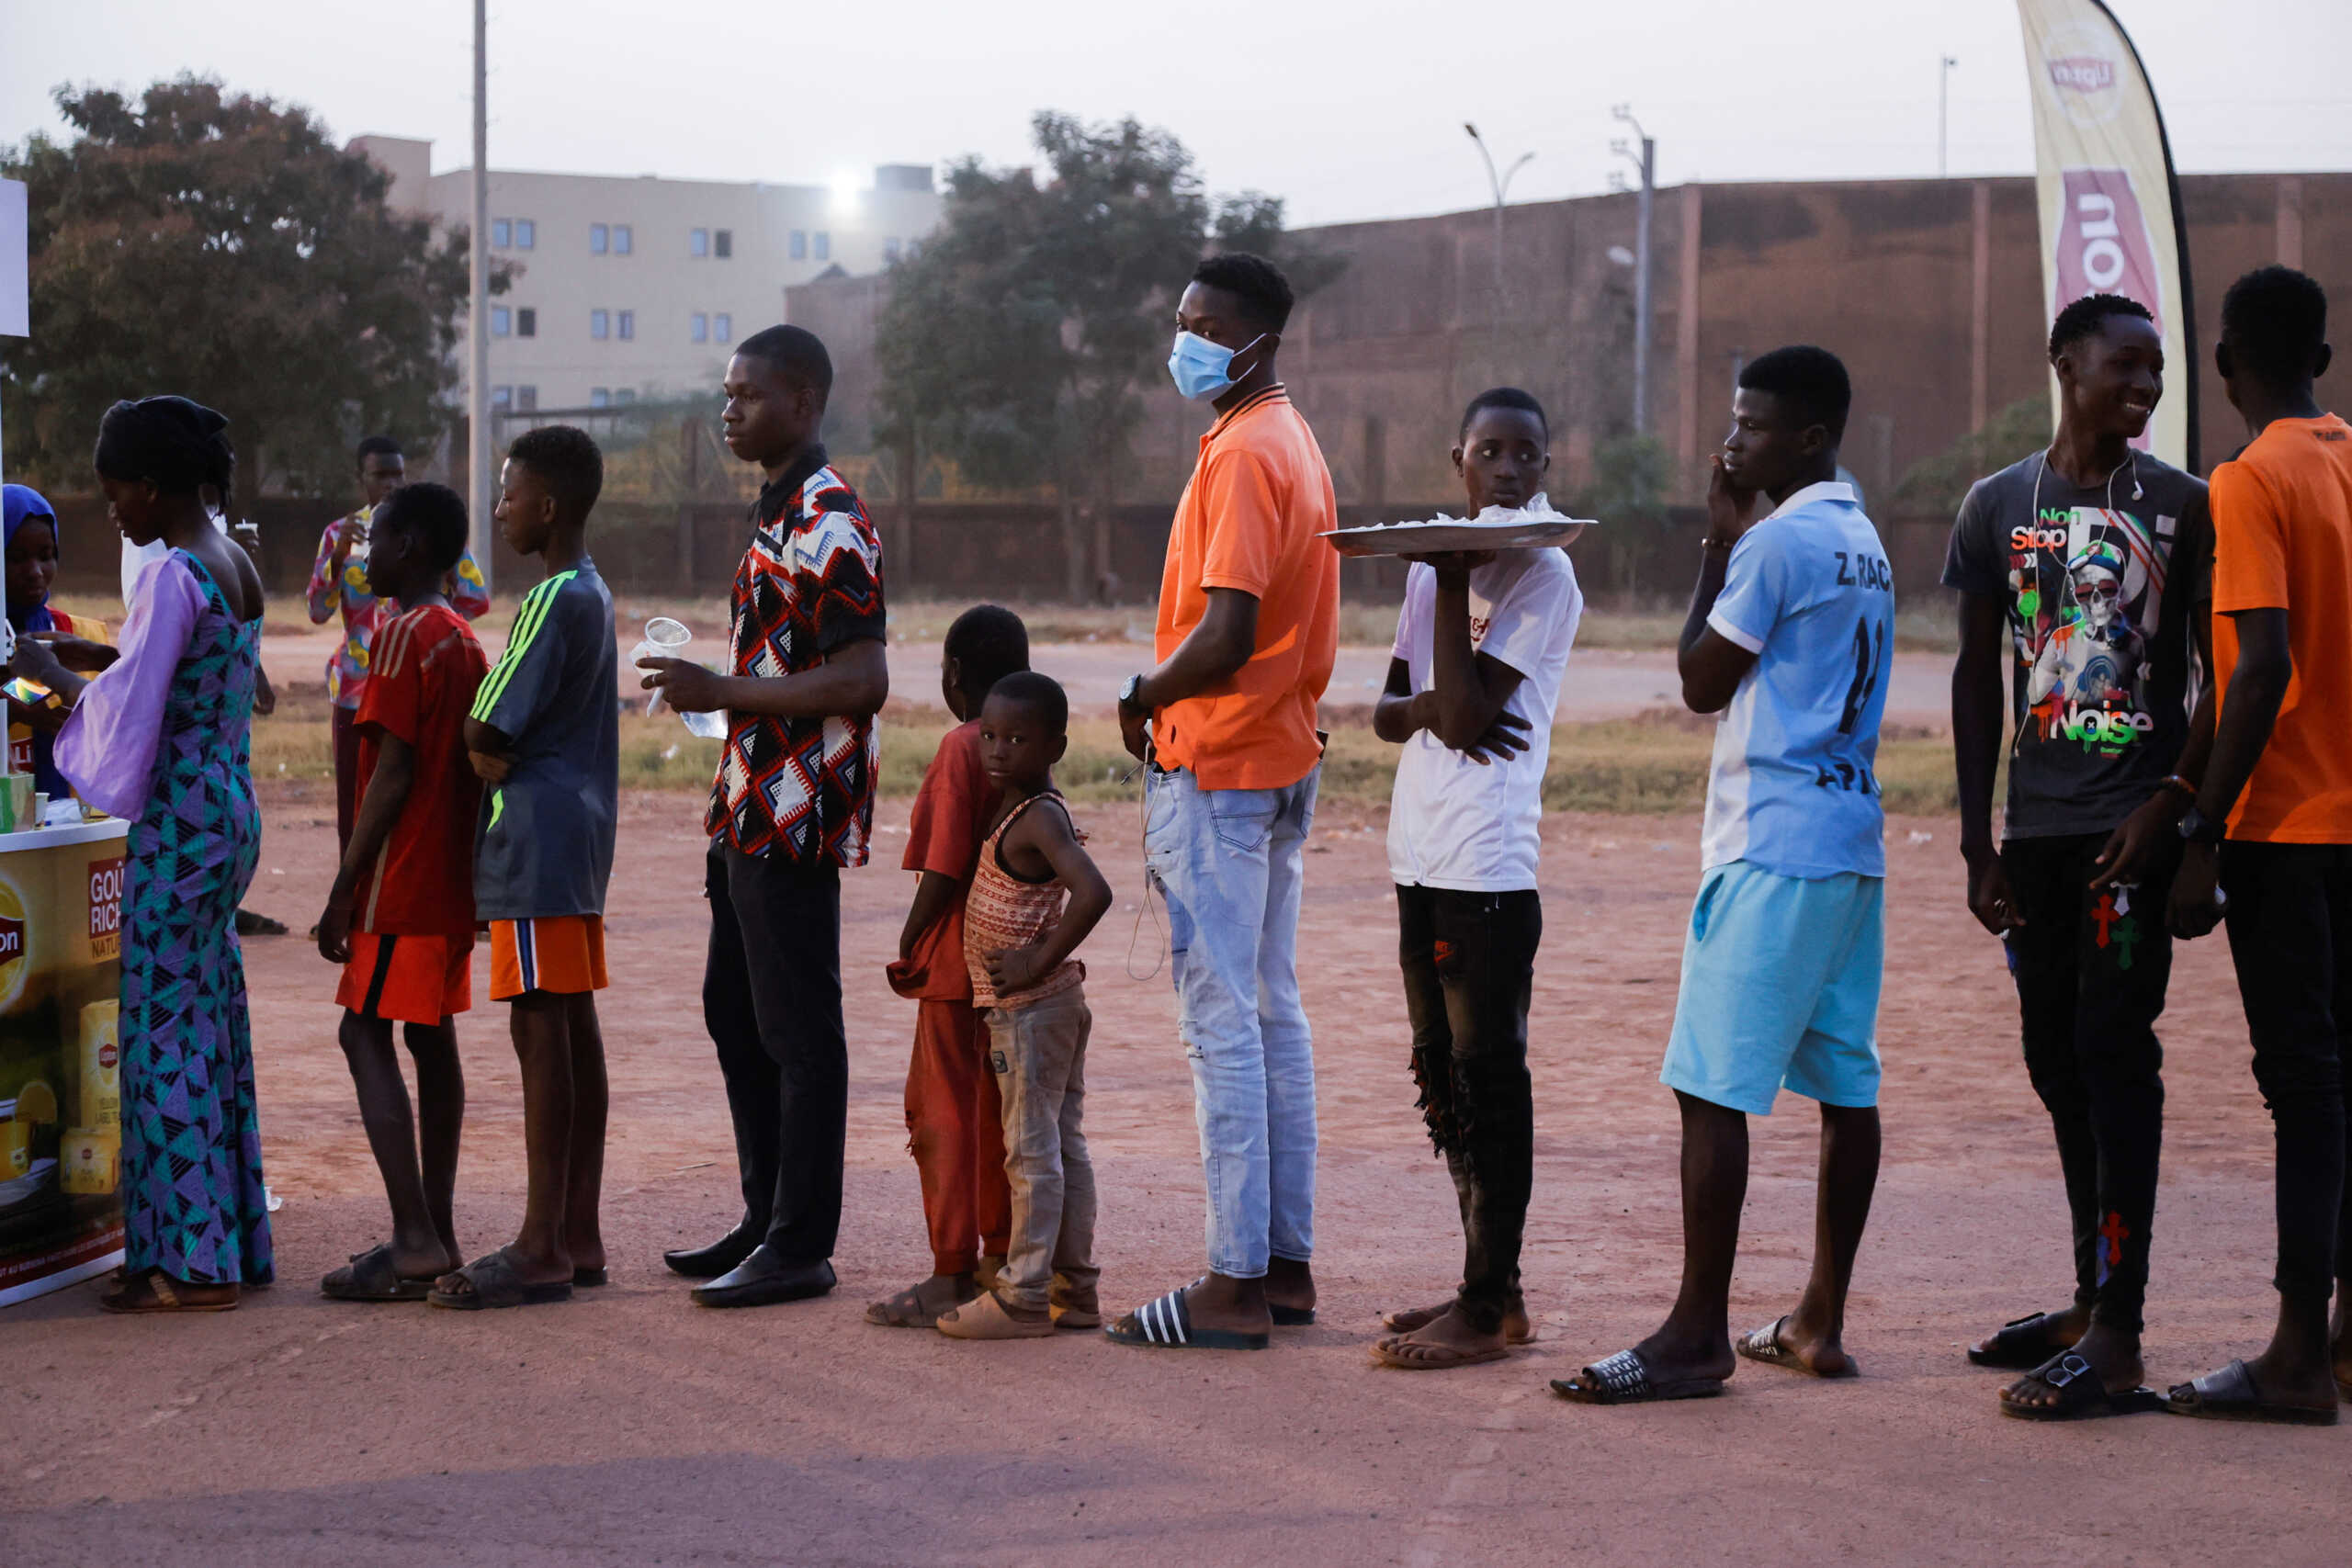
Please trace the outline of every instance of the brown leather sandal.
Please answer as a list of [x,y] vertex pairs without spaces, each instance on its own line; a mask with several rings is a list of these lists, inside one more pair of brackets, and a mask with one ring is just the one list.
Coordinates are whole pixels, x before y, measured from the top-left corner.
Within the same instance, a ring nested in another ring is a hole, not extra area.
[[150,1268],[135,1275],[124,1275],[117,1288],[100,1295],[99,1303],[104,1311],[123,1314],[192,1312],[222,1312],[233,1310],[239,1305],[241,1292],[239,1285],[175,1280],[159,1268]]

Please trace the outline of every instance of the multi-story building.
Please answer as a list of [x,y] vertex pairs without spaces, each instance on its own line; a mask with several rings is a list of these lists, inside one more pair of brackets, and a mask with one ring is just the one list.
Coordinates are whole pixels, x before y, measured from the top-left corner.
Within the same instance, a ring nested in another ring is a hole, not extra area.
[[[785,288],[829,274],[878,272],[920,245],[937,222],[941,205],[928,164],[876,167],[871,188],[491,171],[488,253],[512,270],[512,285],[491,301],[489,357],[492,405],[496,412],[599,408],[716,388],[733,343],[785,318]],[[471,226],[471,172],[430,173],[430,141],[364,135],[350,143],[392,175],[391,204],[455,229]]]

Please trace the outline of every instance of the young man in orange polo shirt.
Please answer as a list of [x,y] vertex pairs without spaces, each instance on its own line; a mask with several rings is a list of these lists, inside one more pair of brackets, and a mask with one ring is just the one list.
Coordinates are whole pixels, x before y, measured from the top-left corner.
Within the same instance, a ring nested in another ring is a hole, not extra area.
[[2252,439],[2210,479],[2215,543],[2212,607],[2218,723],[2195,806],[2178,823],[2186,850],[2170,896],[2170,924],[2181,938],[2201,937],[2224,917],[2253,1047],[2253,1072],[2274,1121],[2279,1318],[2265,1351],[2170,1390],[2177,1414],[2335,1425],[2340,1388],[2352,1393],[2352,1196],[2347,1196],[2345,1032],[2352,1029],[2352,426],[2317,403],[2313,383],[2329,367],[2324,291],[2306,275],[2276,265],[2242,276],[2225,297],[2216,366]]
[[1208,1274],[1109,1325],[1122,1343],[1195,1348],[1263,1348],[1272,1325],[1311,1323],[1316,1295],[1309,1268],[1317,1138],[1311,1036],[1296,987],[1295,953],[1304,844],[1313,817],[1321,749],[1315,718],[1337,652],[1338,557],[1321,535],[1336,526],[1332,480],[1312,434],[1274,376],[1275,355],[1294,300],[1288,281],[1264,259],[1233,252],[1203,261],[1181,299],[1170,372],[1184,397],[1210,400],[1216,413],[1175,515],[1159,599],[1155,668],[1127,679],[1118,706],[1129,751],[1148,761],[1146,852],[1150,877],[1166,897],[1182,1032],[1193,1069],[1207,1190]]

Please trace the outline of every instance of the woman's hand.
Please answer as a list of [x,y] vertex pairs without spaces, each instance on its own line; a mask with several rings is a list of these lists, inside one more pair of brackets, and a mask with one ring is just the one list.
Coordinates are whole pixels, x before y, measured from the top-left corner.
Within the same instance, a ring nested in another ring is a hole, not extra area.
[[53,631],[38,631],[26,634],[19,643],[29,641],[44,645],[63,669],[83,673],[96,673],[111,667],[119,659],[119,650],[114,647],[86,639],[72,634]]

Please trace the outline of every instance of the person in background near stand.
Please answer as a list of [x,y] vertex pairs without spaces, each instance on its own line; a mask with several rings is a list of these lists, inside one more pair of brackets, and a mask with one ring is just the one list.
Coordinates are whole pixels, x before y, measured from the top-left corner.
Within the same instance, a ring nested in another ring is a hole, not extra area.
[[[7,622],[18,638],[40,633],[68,668],[102,668],[112,660],[104,624],[51,608],[50,592],[59,561],[61,542],[55,512],[40,493],[21,484],[0,485],[0,515],[5,515],[6,605]],[[32,774],[35,789],[57,801],[68,798],[72,787],[53,765],[53,739],[71,710],[60,695],[20,676],[7,684],[7,738],[10,772]],[[56,645],[69,641],[87,645],[70,653]]]
[[[356,449],[362,502],[354,512],[328,525],[322,535],[307,594],[310,619],[319,626],[340,615],[343,640],[326,665],[335,784],[338,845],[348,843],[356,806],[356,740],[354,725],[369,667],[371,643],[378,626],[399,607],[386,604],[369,591],[364,566],[368,516],[404,479],[404,459],[398,443],[386,434],[364,438]],[[452,607],[468,621],[477,619],[491,607],[481,571],[469,547],[446,587]]]
[[[1701,569],[1678,653],[1685,703],[1693,713],[1719,713],[1702,833],[1702,878],[1686,939],[1675,1018],[1660,1080],[1674,1090],[1680,1112],[1684,1259],[1680,1292],[1663,1325],[1645,1340],[1550,1385],[1578,1403],[1612,1404],[1718,1395],[1741,1358],[1830,1379],[1858,1374],[1842,1343],[1848,1289],[1876,1185],[1881,1145],[1876,1024],[1883,961],[1883,818],[1873,767],[1891,665],[1894,604],[1890,567],[1874,527],[1834,474],[1852,395],[1845,367],[1825,349],[1799,344],[1752,360],[1739,373],[1732,429],[1714,464]],[[1727,1306],[1748,1176],[1748,1115],[1769,1114],[1781,1088],[1817,1100],[1822,1113],[1813,1271],[1793,1312],[1730,1342]],[[1770,516],[1752,520],[1759,494],[1776,502]]]
[[[1442,1370],[1500,1359],[1533,1337],[1521,1284],[1520,1259],[1532,1175],[1533,1117],[1526,1030],[1544,915],[1537,887],[1543,787],[1556,704],[1584,604],[1566,552],[1544,548],[1442,554],[1412,564],[1374,731],[1401,747],[1387,831],[1414,1073],[1429,1133],[1455,1188],[1464,1242],[1462,1280],[1453,1300],[1385,1316],[1391,1334],[1372,1346],[1373,1359],[1401,1370]],[[1489,507],[1522,509],[1538,496],[1550,461],[1548,424],[1539,401],[1518,388],[1492,388],[1469,402],[1452,457],[1474,518]]]
[[1322,750],[1317,709],[1336,660],[1340,558],[1322,535],[1337,526],[1331,477],[1313,434],[1275,376],[1275,358],[1295,298],[1282,272],[1258,256],[1228,252],[1202,261],[1180,299],[1170,372],[1185,399],[1209,400],[1216,413],[1173,518],[1159,604],[1155,669],[1129,676],[1117,700],[1125,747],[1147,765],[1146,865],[1167,902],[1181,1034],[1192,1069],[1206,1189],[1207,1275],[1155,1299],[1106,1329],[1117,1343],[1179,1348],[1265,1348],[1272,1326],[1312,1324],[1317,1298],[1311,1269],[1317,1130],[1311,1029],[1298,993],[1295,953],[1305,848],[1314,813]]
[[959,725],[943,737],[911,807],[903,868],[920,874],[888,978],[895,993],[920,1000],[905,1096],[910,1150],[917,1163],[934,1269],[933,1276],[866,1308],[867,1321],[885,1326],[931,1327],[944,1313],[994,1287],[1008,1247],[1012,1199],[1005,1164],[999,1091],[989,1059],[989,1036],[963,952],[966,901],[1000,794],[987,774],[980,744],[979,715],[988,693],[1001,677],[1029,669],[1026,626],[1011,609],[984,604],[964,611],[946,631],[942,649],[942,697]]
[[[2211,527],[2204,483],[2133,448],[2164,392],[2163,339],[2146,308],[2121,296],[2091,294],[2059,312],[2047,346],[2062,395],[2057,432],[2049,447],[1973,484],[1952,527],[1943,583],[1962,592],[1961,649],[1952,675],[1952,710],[1970,911],[2004,942],[2020,1008],[2025,1066],[2054,1128],[2072,1224],[2075,1296],[2069,1308],[2018,1318],[1968,1351],[1974,1363],[2027,1371],[2000,1394],[2004,1413],[2036,1420],[2112,1414],[2143,1405],[2140,1350],[2163,1122],[2162,1049],[2153,1028],[2165,1005],[2173,953],[2161,916],[2180,852],[2173,826],[2192,797],[2211,735],[2209,708],[2192,735],[2188,701],[2191,649],[2206,669]],[[2011,666],[2011,746],[2002,836],[1996,848],[1989,818],[2002,747],[2002,664]],[[2118,660],[2092,629],[2130,627],[2137,656]]]
[[262,1164],[244,973],[232,914],[256,864],[261,829],[249,769],[250,713],[263,607],[260,576],[243,552],[212,525],[198,491],[207,482],[227,491],[234,460],[222,415],[176,396],[115,403],[102,421],[94,461],[116,525],[133,542],[164,541],[171,552],[146,570],[123,631],[119,660],[86,683],[36,637],[20,646],[16,671],[64,695],[75,708],[56,739],[56,765],[86,802],[130,820],[121,944],[120,1068],[125,1264],[100,1304],[119,1313],[231,1310],[244,1286],[271,1283],[275,1266]]
[[740,344],[725,369],[723,431],[730,451],[764,472],[751,538],[734,578],[728,674],[673,658],[639,660],[645,682],[681,713],[725,711],[729,728],[707,813],[707,890],[713,921],[703,1006],[727,1089],[741,1178],[742,1218],[716,1244],[664,1254],[673,1272],[709,1280],[692,1293],[706,1307],[746,1307],[817,1297],[831,1292],[842,1194],[848,1068],[840,976],[840,871],[866,863],[879,755],[874,717],[889,692],[879,538],[854,491],[829,464],[819,436],[833,375],[824,344],[802,328],[775,325]]
[[2216,366],[2252,439],[2211,477],[2215,549],[2212,597],[2217,728],[2194,806],[2177,827],[2186,846],[2168,908],[2176,935],[2194,940],[2224,919],[2253,1049],[2253,1073],[2275,1124],[2278,1318],[2273,1338],[2261,1353],[2170,1389],[2171,1409],[2185,1416],[2335,1425],[2340,1393],[2352,1396],[2352,1195],[2345,1078],[2352,1002],[2352,424],[2320,406],[2313,384],[2330,367],[2324,292],[2304,274],[2273,265],[2243,276],[2224,297]]

